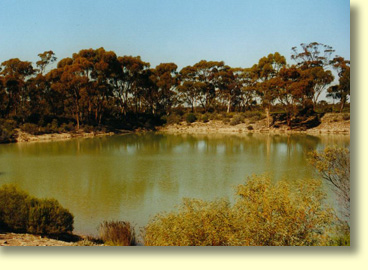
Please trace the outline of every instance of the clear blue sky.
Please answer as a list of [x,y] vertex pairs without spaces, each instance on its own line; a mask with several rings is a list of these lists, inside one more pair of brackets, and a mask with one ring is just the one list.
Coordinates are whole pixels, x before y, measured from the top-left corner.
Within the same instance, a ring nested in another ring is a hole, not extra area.
[[150,62],[153,67],[162,62],[175,62],[179,68],[196,63],[200,60],[222,60],[230,66],[250,67],[265,55],[278,51],[290,61],[291,47],[315,41],[333,46],[337,54],[350,60],[350,1],[344,0],[134,0],[0,0],[0,62],[17,57],[22,60],[37,61],[37,54],[52,49],[59,59],[70,56],[81,49],[103,47],[107,50],[113,50],[119,55],[140,55],[144,61]]

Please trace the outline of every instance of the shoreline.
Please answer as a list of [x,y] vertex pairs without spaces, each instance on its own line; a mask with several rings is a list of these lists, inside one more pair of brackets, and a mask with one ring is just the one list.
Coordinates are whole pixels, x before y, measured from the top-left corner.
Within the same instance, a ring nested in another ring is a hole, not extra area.
[[[245,119],[244,122],[236,125],[231,125],[220,120],[211,120],[205,123],[199,121],[189,124],[185,122],[182,122],[178,124],[169,124],[157,127],[153,131],[161,134],[182,135],[211,135],[215,134],[232,135],[263,134],[294,134],[323,135],[335,134],[338,135],[350,135],[350,118],[346,120],[343,119],[342,115],[333,113],[327,113],[321,118],[321,122],[317,127],[301,130],[294,130],[289,128],[288,126],[282,125],[277,128],[273,127],[268,128],[265,119],[255,121],[251,119]],[[118,132],[85,132],[83,131],[67,133],[54,133],[38,135],[32,135],[17,129],[18,134],[15,141],[3,143],[23,143],[42,142],[63,141],[75,138],[89,138],[107,136],[130,134],[139,133],[139,134],[147,132],[147,130],[138,129],[136,130],[122,130]]]
[[90,240],[88,237],[73,234],[70,236],[76,239],[64,240],[56,239],[45,236],[26,233],[1,232],[0,232],[0,246],[104,246],[104,244],[97,243]]
[[267,127],[267,123],[266,119],[256,121],[249,119],[245,119],[244,122],[236,125],[225,124],[220,120],[211,120],[206,123],[200,122],[196,122],[189,124],[185,122],[182,122],[178,124],[171,124],[158,128],[158,133],[169,134],[227,134],[231,135],[238,134],[296,134],[323,135],[333,134],[346,135],[350,135],[350,119],[344,120],[342,115],[332,113],[328,113],[321,118],[321,123],[317,126],[313,128],[301,130],[294,129],[294,130],[285,125],[281,125],[277,128],[273,127]]

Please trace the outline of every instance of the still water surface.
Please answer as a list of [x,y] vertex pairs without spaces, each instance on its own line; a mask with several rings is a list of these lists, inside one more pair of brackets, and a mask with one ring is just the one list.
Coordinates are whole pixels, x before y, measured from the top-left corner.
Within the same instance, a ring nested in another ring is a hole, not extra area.
[[327,145],[350,146],[350,136],[342,135],[311,136],[307,135],[270,135],[266,134],[237,136],[233,135],[164,135],[149,133],[142,135],[130,135],[82,139],[54,142],[24,143],[0,145],[0,185],[7,183],[14,183],[34,196],[45,198],[55,198],[75,215],[75,233],[96,235],[98,225],[104,220],[123,220],[130,221],[138,227],[144,226],[153,215],[162,211],[170,211],[186,197],[210,200],[221,197],[232,200],[235,188],[239,184],[244,183],[248,175],[268,173],[273,179],[290,178],[304,179],[314,176],[314,171],[306,162],[307,152],[317,149],[321,150]]

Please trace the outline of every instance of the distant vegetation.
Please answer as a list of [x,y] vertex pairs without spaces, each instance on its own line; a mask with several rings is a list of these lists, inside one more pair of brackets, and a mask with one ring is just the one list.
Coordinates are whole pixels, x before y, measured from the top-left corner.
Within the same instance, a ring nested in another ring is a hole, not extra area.
[[[203,60],[191,66],[184,67],[179,71],[175,63],[163,63],[153,68],[138,56],[117,56],[114,52],[103,49],[85,49],[59,61],[51,50],[39,54],[39,60],[35,64],[15,58],[2,62],[0,66],[0,118],[5,119],[0,122],[0,141],[9,141],[13,139],[13,129],[7,121],[14,121],[15,125],[23,130],[32,134],[63,132],[73,132],[82,129],[89,131],[144,128],[149,129],[175,120],[179,116],[188,113],[194,113],[197,120],[208,121],[207,113],[263,111],[268,119],[272,113],[282,112],[285,123],[291,127],[294,118],[302,113],[332,109],[325,101],[318,104],[318,99],[323,91],[327,91],[329,96],[339,102],[337,111],[343,111],[350,97],[350,61],[338,56],[333,56],[334,50],[329,46],[315,42],[308,44],[301,44],[300,52],[295,46],[291,57],[293,64],[287,64],[285,57],[276,52],[262,58],[250,68],[233,68],[223,62]],[[334,78],[330,70],[335,68],[339,77],[339,84],[330,86]],[[188,116],[187,121],[192,122],[195,118]],[[198,117],[198,113],[205,116]]]
[[68,210],[64,208],[55,199],[38,199],[29,195],[29,194],[11,185],[5,185],[0,188],[0,228],[3,230],[13,232],[23,232],[37,234],[44,234],[51,235],[68,233],[72,232],[73,228],[74,217]]

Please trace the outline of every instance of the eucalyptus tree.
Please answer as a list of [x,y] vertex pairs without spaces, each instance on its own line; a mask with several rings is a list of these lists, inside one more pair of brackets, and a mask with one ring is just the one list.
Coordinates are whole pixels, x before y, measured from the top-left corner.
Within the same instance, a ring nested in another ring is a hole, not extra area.
[[120,65],[120,72],[118,76],[117,87],[115,90],[119,97],[123,112],[125,114],[129,111],[130,107],[134,108],[136,112],[142,108],[142,100],[143,92],[142,83],[144,80],[145,73],[148,68],[149,70],[150,64],[141,60],[140,56],[135,57],[131,56],[123,56],[117,58]]
[[273,53],[275,54],[270,54],[266,57],[262,57],[258,62],[259,63],[252,66],[251,70],[253,77],[253,79],[256,83],[257,93],[261,101],[261,104],[265,110],[267,117],[268,127],[270,123],[270,113],[271,107],[277,98],[277,92],[273,88],[273,83],[271,80],[277,76],[281,68],[286,65],[286,61],[285,57],[281,55],[277,52]]
[[199,104],[198,101],[201,95],[201,93],[205,92],[206,84],[203,82],[196,79],[197,74],[196,69],[192,66],[188,66],[183,68],[180,72],[180,84],[178,87],[178,91],[179,99],[185,104],[190,106],[192,112],[195,112],[196,108]]
[[306,88],[305,97],[304,99],[305,101],[304,105],[307,106],[309,101],[311,100],[315,110],[319,98],[322,92],[327,89],[328,85],[334,80],[334,78],[330,70],[325,69],[330,65],[331,56],[335,51],[331,46],[316,42],[312,42],[308,44],[302,43],[300,53],[296,47],[292,48],[293,53],[290,58],[295,61],[297,66],[303,71],[303,76],[304,80],[308,80],[310,85],[309,89]]
[[154,101],[153,108],[153,113],[170,113],[172,107],[176,105],[178,101],[177,96],[177,88],[179,80],[178,79],[177,65],[173,63],[162,63],[155,67],[157,68],[151,70],[152,72],[150,78],[154,85],[153,100]]
[[17,58],[13,58],[8,60],[1,63],[1,70],[0,74],[3,78],[2,79],[3,95],[7,95],[6,96],[3,101],[4,110],[3,114],[7,117],[11,116],[20,117],[24,123],[27,112],[28,88],[27,81],[30,77],[34,75],[36,71],[33,67],[31,62],[26,61],[22,61]]
[[337,56],[331,61],[331,63],[334,69],[338,72],[339,79],[339,83],[340,84],[329,87],[327,96],[336,99],[340,100],[340,111],[341,113],[344,108],[344,107],[350,96],[350,61],[343,58],[344,57]]

